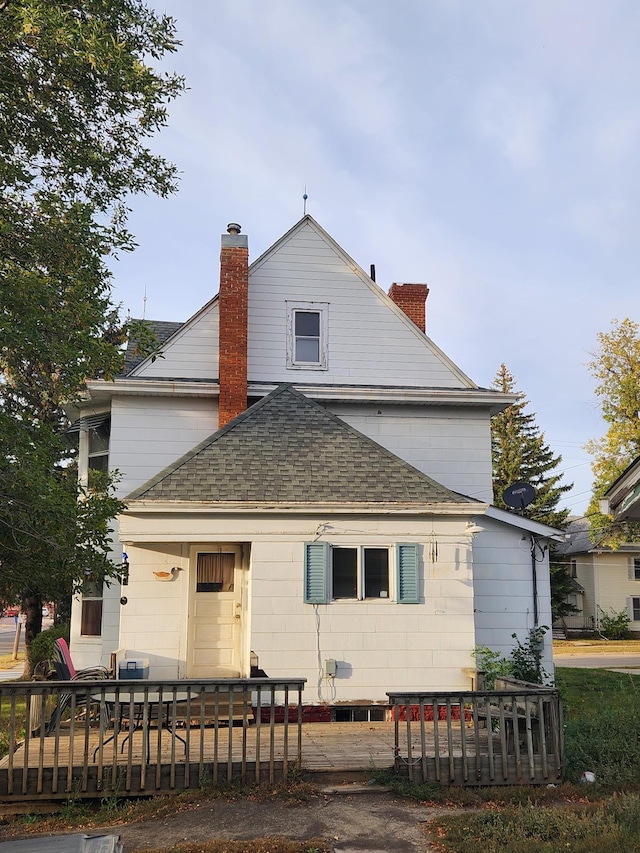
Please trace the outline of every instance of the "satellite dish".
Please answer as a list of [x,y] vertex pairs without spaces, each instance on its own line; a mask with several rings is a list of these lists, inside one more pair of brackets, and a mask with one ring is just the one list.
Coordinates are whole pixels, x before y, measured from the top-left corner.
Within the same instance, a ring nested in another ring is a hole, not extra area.
[[522,510],[532,502],[535,498],[535,489],[529,483],[523,482],[516,482],[504,490],[502,496],[504,503],[511,507]]

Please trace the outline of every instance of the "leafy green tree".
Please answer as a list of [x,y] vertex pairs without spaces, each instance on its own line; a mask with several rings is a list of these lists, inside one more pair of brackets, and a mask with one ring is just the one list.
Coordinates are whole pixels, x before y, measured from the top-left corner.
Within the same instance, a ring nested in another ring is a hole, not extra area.
[[111,273],[106,261],[135,246],[126,224],[131,194],[152,192],[164,197],[176,189],[176,168],[148,147],[149,139],[167,122],[167,104],[185,88],[178,75],[158,71],[151,65],[178,47],[173,19],[150,11],[142,0],[0,0],[0,274],[0,588],[0,598],[22,601],[27,613],[27,640],[41,629],[40,599],[69,592],[87,577],[97,580],[119,571],[108,559],[109,521],[120,508],[108,483],[83,493],[76,482],[73,450],[60,437],[67,423],[64,406],[75,399],[87,377],[113,377],[122,366],[121,342],[131,332],[143,346],[150,344],[147,326],[133,329],[120,322],[111,298]]
[[523,481],[532,485],[536,493],[535,499],[525,510],[527,517],[554,527],[563,528],[569,511],[557,509],[561,496],[572,489],[572,484],[562,484],[563,474],[555,471],[563,458],[559,455],[554,455],[537,425],[535,415],[526,411],[529,404],[524,394],[517,392],[515,379],[502,363],[491,386],[505,393],[518,393],[518,400],[502,412],[493,416],[491,423],[493,488],[495,505],[507,509],[502,496],[505,489],[516,482]]
[[640,523],[623,523],[612,526],[612,519],[599,512],[598,501],[617,478],[640,453],[640,325],[627,318],[621,321],[614,319],[610,331],[598,333],[598,348],[588,366],[592,375],[597,381],[595,392],[600,399],[603,419],[608,426],[604,437],[587,442],[586,449],[593,456],[592,469],[594,475],[593,494],[588,510],[592,531],[598,542],[603,542],[614,547],[622,541],[640,541]]

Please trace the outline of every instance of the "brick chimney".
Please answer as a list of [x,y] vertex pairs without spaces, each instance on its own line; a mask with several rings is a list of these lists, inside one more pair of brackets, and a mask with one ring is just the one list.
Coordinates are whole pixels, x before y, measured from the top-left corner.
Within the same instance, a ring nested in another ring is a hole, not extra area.
[[426,301],[429,291],[427,284],[401,283],[393,283],[388,294],[394,303],[424,332],[426,331]]
[[230,223],[227,228],[228,233],[221,236],[219,304],[219,428],[223,426],[247,409],[247,348],[248,326],[248,236],[240,234],[241,227],[235,223]]

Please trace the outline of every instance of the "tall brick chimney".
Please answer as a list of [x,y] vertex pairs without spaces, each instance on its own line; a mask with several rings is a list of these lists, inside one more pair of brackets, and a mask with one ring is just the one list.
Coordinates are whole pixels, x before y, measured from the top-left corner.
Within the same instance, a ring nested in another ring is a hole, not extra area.
[[247,348],[248,326],[248,236],[240,234],[241,227],[235,223],[230,223],[227,228],[228,233],[221,236],[219,304],[219,428],[223,426],[247,409]]
[[429,291],[427,284],[401,283],[393,283],[388,294],[394,303],[424,332],[426,331],[426,301]]

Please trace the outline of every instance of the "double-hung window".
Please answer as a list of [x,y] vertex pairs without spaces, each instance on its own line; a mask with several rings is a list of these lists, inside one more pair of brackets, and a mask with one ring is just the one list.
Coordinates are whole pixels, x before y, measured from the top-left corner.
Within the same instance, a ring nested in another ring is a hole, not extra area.
[[628,615],[631,621],[636,622],[640,622],[640,597],[634,597],[636,596],[628,598]]
[[388,598],[390,582],[389,571],[389,548],[357,547],[333,547],[331,551],[331,593],[333,599],[361,599]]
[[287,366],[291,368],[323,370],[327,368],[327,331],[328,309],[328,303],[289,303],[287,305]]
[[633,557],[632,560],[632,578],[635,580],[640,580],[640,557]]
[[321,542],[305,543],[304,582],[304,600],[308,603],[327,603],[333,600],[380,600],[391,599],[401,603],[419,603],[418,546],[412,543],[400,543],[391,548],[362,546],[352,547],[334,546]]
[[93,581],[86,581],[83,586],[82,595],[81,620],[81,627],[80,632],[82,636],[100,636],[102,627],[103,603],[103,587],[102,583]]

